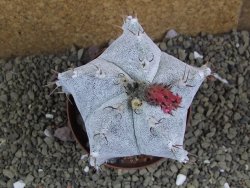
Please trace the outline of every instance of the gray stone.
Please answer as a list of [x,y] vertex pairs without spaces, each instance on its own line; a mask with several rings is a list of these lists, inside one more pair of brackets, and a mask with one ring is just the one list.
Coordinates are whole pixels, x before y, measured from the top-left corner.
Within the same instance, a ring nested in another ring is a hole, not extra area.
[[174,173],[178,172],[178,167],[177,169],[176,165],[172,164],[170,167],[170,170]]
[[82,57],[84,50],[83,48],[82,48],[78,50],[77,55],[79,61],[80,59],[81,61]]
[[197,111],[201,114],[205,113],[204,112],[204,108],[202,106],[198,106],[197,109]]
[[154,173],[156,169],[153,165],[152,167],[148,167],[147,169],[150,173]]
[[0,180],[0,187],[4,187],[3,188],[7,186],[6,184],[7,183],[2,180]]
[[160,177],[162,173],[162,169],[161,168],[157,170],[154,174],[154,175],[156,178],[160,178]]
[[167,46],[165,42],[161,42],[159,46],[162,51],[166,51],[167,50]]
[[221,169],[225,169],[223,170],[227,169],[227,167],[226,162],[222,161],[221,160],[218,164],[218,167]]
[[153,185],[152,188],[161,188],[161,186],[159,185]]
[[43,146],[42,149],[42,153],[45,157],[46,156],[48,155],[47,151],[47,147]]
[[124,184],[124,188],[131,188],[130,182],[125,182]]
[[4,95],[0,95],[0,101],[4,102],[8,102],[8,96],[3,94]]
[[13,185],[14,181],[15,180],[12,179],[8,180],[7,184],[7,188],[13,188]]
[[197,137],[201,135],[202,133],[203,132],[199,129],[197,129],[196,131],[195,129],[194,135]]
[[12,71],[10,71],[6,73],[6,81],[10,81],[12,79],[12,75],[13,75]]
[[238,79],[238,83],[237,81],[238,85],[239,85],[243,84],[244,80],[244,77],[243,76],[239,76]]
[[53,137],[45,137],[44,140],[45,143],[50,147],[53,145],[54,139]]
[[187,188],[196,188],[194,185],[190,184],[189,185],[188,183]]
[[30,100],[34,100],[35,96],[33,91],[29,90],[27,94],[28,94]]
[[250,187],[250,180],[246,179],[245,182],[247,187]]
[[192,61],[194,60],[194,53],[191,52],[189,55],[189,60]]
[[15,101],[18,99],[18,94],[15,92],[11,92],[10,95],[11,99]]
[[237,112],[233,114],[235,115],[233,117],[235,121],[237,121],[241,119],[241,114]]
[[218,161],[225,161],[225,155],[221,154],[223,155],[216,155],[215,159]]
[[250,160],[249,159],[248,154],[249,153],[245,152],[241,154],[241,158],[246,161]]
[[211,97],[210,98],[210,99],[212,103],[216,103],[218,99],[218,95],[215,93],[213,93]]
[[28,174],[25,179],[24,181],[26,184],[30,184],[34,179],[34,177],[30,174]]
[[15,175],[14,174],[11,170],[5,169],[3,171],[3,175],[11,179],[14,178]]
[[11,61],[8,61],[8,63],[4,63],[4,68],[3,66],[4,70],[11,70],[13,67],[13,65]]
[[113,188],[121,188],[122,186],[121,187],[121,182],[117,182],[117,181],[113,183]]
[[132,175],[132,181],[135,182],[139,180],[139,179],[136,175]]
[[190,41],[185,41],[184,40],[183,45],[186,50],[188,48],[192,46],[190,45],[192,45]]
[[185,60],[187,55],[185,51],[186,50],[180,49],[178,49],[178,56],[180,60],[184,61]]
[[152,177],[150,176],[146,176],[143,183],[143,186],[148,186],[151,181],[152,181]]
[[147,173],[149,172],[145,169],[141,169],[140,171],[139,169],[139,174],[142,175],[146,174]]
[[20,149],[15,153],[15,157],[20,158],[22,157],[22,150]]
[[230,163],[232,161],[232,157],[228,152],[225,156],[225,160],[229,161]]
[[172,47],[173,45],[173,41],[171,39],[167,41],[167,45],[168,47]]
[[246,49],[244,46],[240,46],[238,50],[240,52],[238,53],[242,55],[245,51]]
[[224,129],[228,129],[232,126],[231,125],[230,123],[226,123],[224,127]]
[[249,32],[247,31],[243,31],[241,32],[244,44],[245,48],[249,46]]
[[165,185],[169,183],[169,178],[167,177],[163,177],[161,180],[162,184]]

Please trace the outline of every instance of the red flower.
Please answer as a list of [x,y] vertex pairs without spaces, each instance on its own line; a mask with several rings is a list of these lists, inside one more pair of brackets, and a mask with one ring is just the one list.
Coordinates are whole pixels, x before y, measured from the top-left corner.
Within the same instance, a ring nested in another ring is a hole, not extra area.
[[181,98],[177,93],[175,96],[171,90],[170,91],[171,87],[166,85],[160,84],[153,84],[146,89],[146,101],[153,105],[157,105],[161,107],[161,108],[164,112],[172,115],[172,111],[177,109],[179,107],[182,100],[182,96]]

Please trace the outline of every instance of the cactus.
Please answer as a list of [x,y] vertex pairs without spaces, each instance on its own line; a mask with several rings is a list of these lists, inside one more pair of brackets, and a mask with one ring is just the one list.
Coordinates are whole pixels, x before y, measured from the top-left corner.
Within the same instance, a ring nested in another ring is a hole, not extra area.
[[84,121],[90,144],[90,165],[97,167],[111,159],[118,157],[132,156],[142,154],[169,158],[184,162],[188,161],[188,153],[183,147],[183,142],[186,125],[187,111],[191,104],[194,97],[200,86],[206,77],[212,74],[210,68],[205,65],[199,68],[188,65],[174,57],[160,50],[146,34],[136,18],[128,15],[122,27],[124,33],[110,45],[99,57],[87,64],[65,72],[58,74],[57,87],[61,86],[64,93],[72,95]]

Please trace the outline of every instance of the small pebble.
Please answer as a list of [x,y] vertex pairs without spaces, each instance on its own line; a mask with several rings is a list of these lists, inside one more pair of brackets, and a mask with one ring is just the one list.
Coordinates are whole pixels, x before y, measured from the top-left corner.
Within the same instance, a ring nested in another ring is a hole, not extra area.
[[171,39],[177,36],[178,36],[178,34],[174,29],[170,29],[167,33],[165,37],[167,39]]
[[48,119],[53,119],[54,117],[54,115],[52,114],[47,114],[44,116]]
[[167,46],[165,42],[161,42],[160,44],[160,48],[162,51],[166,51],[167,50]]
[[203,163],[206,164],[210,164],[210,161],[208,160],[204,160]]
[[87,166],[84,168],[84,172],[88,173],[89,171],[89,166]]
[[224,184],[224,188],[230,188],[229,184],[227,182]]
[[83,160],[88,157],[88,154],[84,154],[86,155],[81,155],[80,161],[81,160]]
[[14,178],[14,174],[11,170],[5,169],[3,171],[3,175],[11,179]]
[[184,61],[185,60],[187,55],[185,51],[186,50],[180,49],[178,49],[178,55],[180,60]]
[[203,59],[203,55],[199,54],[198,52],[194,51],[194,59]]
[[176,183],[177,186],[181,185],[185,182],[186,178],[186,176],[182,174],[178,174],[177,176]]
[[18,181],[14,183],[13,182],[13,187],[16,188],[24,188],[26,184],[25,184],[23,180],[20,180]]
[[78,60],[81,60],[84,50],[83,48],[82,48],[78,50],[77,54]]
[[45,136],[49,137],[53,137],[53,134],[51,130],[49,129],[45,129],[44,132]]

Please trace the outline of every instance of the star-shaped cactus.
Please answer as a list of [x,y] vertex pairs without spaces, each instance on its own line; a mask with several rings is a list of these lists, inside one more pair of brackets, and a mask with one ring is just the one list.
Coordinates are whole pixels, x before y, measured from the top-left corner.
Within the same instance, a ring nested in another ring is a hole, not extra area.
[[108,47],[98,58],[83,66],[58,74],[57,86],[61,86],[64,92],[73,96],[77,106],[85,123],[90,145],[91,166],[99,166],[112,158],[130,156],[143,154],[175,159],[181,162],[188,162],[187,151],[182,148],[186,125],[187,111],[197,91],[205,78],[211,74],[211,70],[206,66],[199,68],[190,66],[170,55],[161,51],[146,34],[136,18],[128,16],[123,26],[123,34]]

